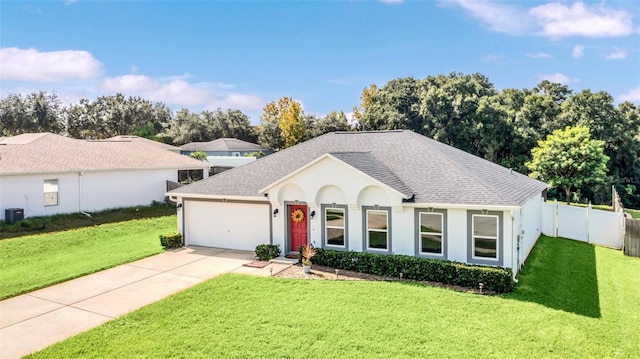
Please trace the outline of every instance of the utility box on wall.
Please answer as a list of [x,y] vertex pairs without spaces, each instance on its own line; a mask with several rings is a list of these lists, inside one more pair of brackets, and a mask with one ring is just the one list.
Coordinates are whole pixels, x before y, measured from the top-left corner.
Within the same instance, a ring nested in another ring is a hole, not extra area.
[[24,209],[20,208],[10,208],[5,210],[5,222],[8,224],[13,224],[24,219]]

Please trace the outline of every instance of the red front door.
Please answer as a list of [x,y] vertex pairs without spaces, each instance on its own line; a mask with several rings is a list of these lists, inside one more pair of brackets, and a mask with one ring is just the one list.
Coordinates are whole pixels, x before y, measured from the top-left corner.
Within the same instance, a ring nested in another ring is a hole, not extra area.
[[288,212],[288,219],[290,230],[290,246],[289,248],[291,252],[298,252],[299,247],[302,246],[307,245],[307,207],[303,205],[290,205]]

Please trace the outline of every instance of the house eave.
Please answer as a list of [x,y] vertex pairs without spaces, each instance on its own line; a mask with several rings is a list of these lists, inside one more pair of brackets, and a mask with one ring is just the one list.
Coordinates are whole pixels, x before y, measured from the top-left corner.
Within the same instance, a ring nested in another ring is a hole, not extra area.
[[200,199],[223,200],[243,201],[252,202],[258,201],[265,202],[269,202],[268,197],[264,196],[245,196],[223,195],[194,194],[186,193],[175,192],[166,192],[165,195],[171,198],[194,199]]

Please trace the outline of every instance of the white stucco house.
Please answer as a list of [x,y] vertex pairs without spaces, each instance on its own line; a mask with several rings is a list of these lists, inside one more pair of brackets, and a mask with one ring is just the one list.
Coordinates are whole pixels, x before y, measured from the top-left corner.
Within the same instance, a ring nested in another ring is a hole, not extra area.
[[541,234],[541,207],[547,184],[413,132],[406,131],[340,132],[327,134],[242,166],[167,193],[178,202],[178,229],[184,236],[187,245],[193,245],[252,250],[260,243],[278,244],[286,252],[296,252],[299,246],[309,243],[321,248],[388,254],[392,253],[511,268],[515,275]]
[[154,201],[164,201],[167,181],[177,181],[178,171],[198,169],[208,174],[208,164],[187,157],[141,139],[119,138],[104,140],[81,140],[50,133],[31,133],[0,139],[0,220],[5,220],[5,209],[23,208],[25,217],[43,216],[62,213],[89,212],[112,208],[147,205]]

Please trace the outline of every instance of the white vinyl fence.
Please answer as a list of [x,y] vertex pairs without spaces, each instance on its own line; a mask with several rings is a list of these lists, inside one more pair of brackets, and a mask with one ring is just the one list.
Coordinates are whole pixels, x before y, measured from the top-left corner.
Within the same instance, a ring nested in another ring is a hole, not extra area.
[[609,211],[599,210],[588,207],[578,207],[561,204],[542,202],[542,233],[549,236],[566,238],[616,248],[621,248],[623,239],[623,214]]

